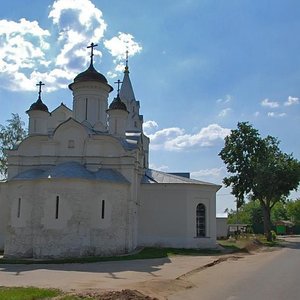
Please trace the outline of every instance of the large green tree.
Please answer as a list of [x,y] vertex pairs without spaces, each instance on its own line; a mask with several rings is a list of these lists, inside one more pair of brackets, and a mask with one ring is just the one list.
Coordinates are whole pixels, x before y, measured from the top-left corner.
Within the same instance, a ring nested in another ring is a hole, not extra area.
[[224,185],[232,187],[232,193],[236,198],[239,207],[245,202],[245,195],[254,200],[258,200],[262,208],[264,220],[264,231],[268,240],[272,240],[271,229],[271,210],[277,202],[281,201],[284,197],[288,196],[291,190],[297,189],[300,179],[300,163],[291,155],[282,152],[279,148],[279,142],[276,138],[269,136],[262,138],[257,129],[253,128],[248,122],[241,122],[237,124],[237,129],[232,130],[230,135],[225,138],[225,145],[219,154],[226,165],[228,171],[231,175],[223,179]]
[[24,123],[21,119],[19,115],[13,113],[11,119],[10,119],[6,121],[7,125],[0,125],[0,177],[4,177],[4,179],[7,175],[7,155],[5,151],[7,149],[12,149],[18,142],[23,140],[26,135],[26,131],[24,128]]

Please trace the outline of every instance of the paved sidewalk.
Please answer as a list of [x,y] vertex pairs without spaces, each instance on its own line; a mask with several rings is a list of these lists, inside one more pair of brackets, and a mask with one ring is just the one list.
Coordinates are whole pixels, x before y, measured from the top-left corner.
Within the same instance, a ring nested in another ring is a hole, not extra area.
[[175,256],[171,258],[152,259],[125,261],[105,262],[76,264],[40,264],[26,265],[0,264],[0,286],[29,286],[58,288],[66,291],[75,290],[77,291],[91,289],[101,289],[105,290],[116,289],[121,289],[138,284],[138,283],[153,280],[172,280],[184,274],[218,259],[218,256]]

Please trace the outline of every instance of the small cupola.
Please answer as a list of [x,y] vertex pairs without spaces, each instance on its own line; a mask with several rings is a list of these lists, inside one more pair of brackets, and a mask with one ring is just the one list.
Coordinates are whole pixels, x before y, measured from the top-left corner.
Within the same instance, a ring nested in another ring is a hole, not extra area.
[[119,94],[119,89],[121,81],[119,79],[116,83],[118,84],[118,91],[117,96],[112,102],[109,106],[109,108],[107,111],[109,117],[108,119],[109,129],[109,133],[116,136],[121,137],[125,137],[126,128],[126,124],[128,115],[128,111],[125,103],[121,101]]
[[42,101],[41,96],[41,86],[46,85],[40,81],[36,86],[39,86],[38,98],[36,102],[34,102],[26,112],[27,114],[30,111],[36,110],[43,111],[49,113],[48,108]]
[[46,85],[40,81],[40,82],[35,85],[39,86],[38,98],[36,102],[34,102],[26,112],[29,116],[29,130],[28,128],[29,135],[33,135],[48,134],[48,119],[50,114],[47,106],[42,102],[41,95],[41,89],[43,85]]
[[108,112],[110,110],[123,110],[127,112],[127,108],[124,102],[121,101],[119,94],[118,94],[116,98],[114,98],[114,100],[112,102],[109,106]]

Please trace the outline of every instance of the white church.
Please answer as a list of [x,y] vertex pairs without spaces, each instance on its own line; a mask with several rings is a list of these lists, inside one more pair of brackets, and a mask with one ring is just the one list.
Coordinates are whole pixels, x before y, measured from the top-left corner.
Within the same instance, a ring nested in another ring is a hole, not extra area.
[[12,149],[8,150],[8,179],[0,183],[0,249],[4,249],[4,257],[42,258],[119,255],[130,252],[139,247],[214,248],[216,244],[216,193],[221,186],[210,183],[190,179],[188,173],[166,173],[149,169],[149,139],[143,132],[143,116],[139,114],[140,102],[136,100],[130,79],[127,59],[123,79],[113,101],[108,105],[109,94],[114,90],[105,77],[93,67],[93,43],[91,43],[91,63],[85,71],[77,75],[69,86],[73,96],[73,110],[62,104],[51,112],[42,100],[41,94],[42,82],[38,83],[39,87],[38,98],[27,111],[29,118],[28,136]]

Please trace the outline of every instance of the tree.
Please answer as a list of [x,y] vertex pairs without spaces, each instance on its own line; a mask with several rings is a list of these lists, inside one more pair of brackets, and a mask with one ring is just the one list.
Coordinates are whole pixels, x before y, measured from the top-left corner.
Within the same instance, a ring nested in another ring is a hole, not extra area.
[[259,201],[263,212],[264,226],[264,231],[268,241],[272,240],[271,229],[271,211],[275,204],[288,196],[291,190],[297,189],[300,179],[300,163],[290,155],[282,152],[279,148],[279,141],[270,135],[265,138],[261,138],[260,133],[247,122],[242,122],[237,124],[237,129],[231,131],[231,134],[225,138],[225,145],[219,154],[226,165],[228,172],[233,175],[224,178],[223,182],[227,187],[232,186],[232,193],[236,198],[239,207],[245,202],[245,196],[248,195],[251,199]]
[[274,222],[285,220],[289,220],[291,221],[288,215],[287,208],[288,199],[287,201],[281,201],[276,203],[273,208],[271,214],[271,221]]
[[0,175],[6,177],[7,175],[7,155],[5,151],[7,149],[12,149],[16,144],[24,139],[26,135],[26,131],[24,128],[24,123],[21,119],[19,115],[13,113],[11,119],[7,120],[7,124],[6,126],[2,125],[0,125]]
[[298,199],[296,200],[287,202],[287,212],[288,216],[291,221],[297,223],[295,224],[300,224],[300,199]]
[[260,205],[258,201],[250,201],[246,203],[245,203],[240,207],[238,212],[234,210],[227,211],[228,213],[228,223],[231,224],[236,224],[238,218],[239,223],[242,224],[247,224],[253,227],[258,224],[262,224],[263,222],[262,210]]

